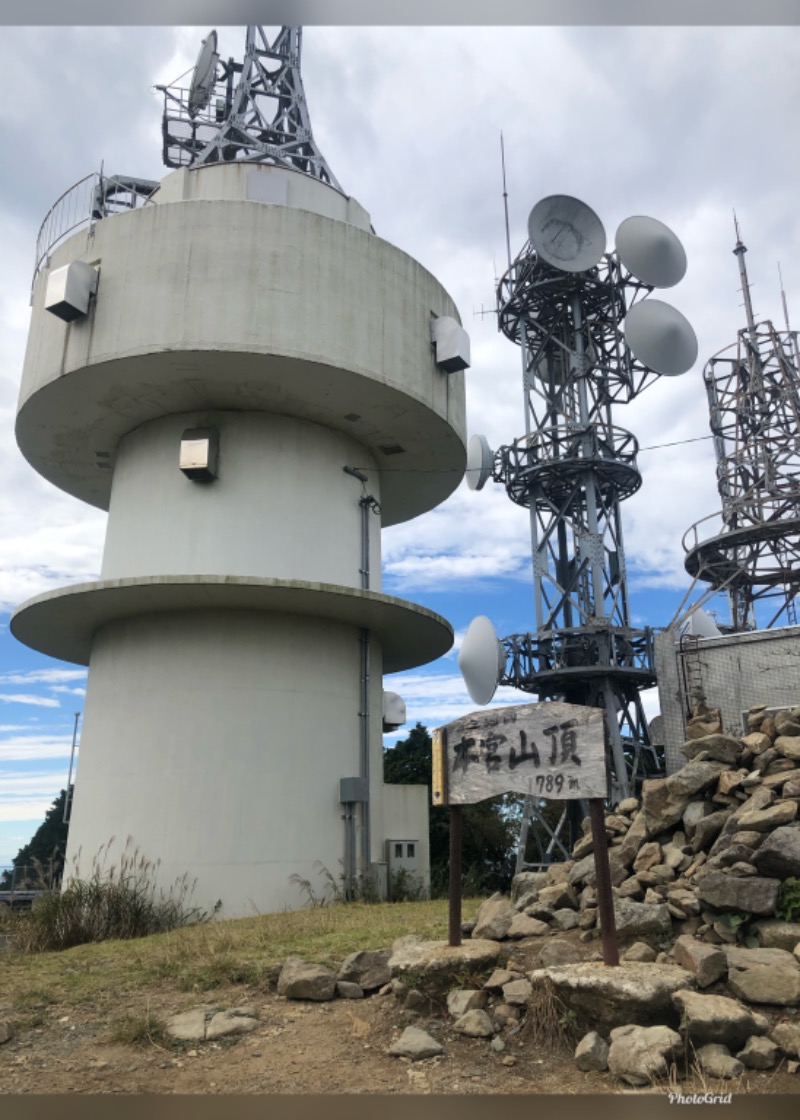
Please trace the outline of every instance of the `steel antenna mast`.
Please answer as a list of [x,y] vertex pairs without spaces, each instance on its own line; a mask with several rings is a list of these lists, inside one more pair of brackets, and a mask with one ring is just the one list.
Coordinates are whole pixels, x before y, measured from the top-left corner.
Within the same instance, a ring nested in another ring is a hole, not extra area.
[[800,363],[798,359],[798,333],[790,330],[782,291],[786,330],[780,333],[769,320],[758,322],[753,310],[745,259],[746,251],[734,216],[736,239],[734,252],[738,260],[747,324],[739,330],[736,342],[710,359],[704,371],[716,457],[721,510],[690,527],[684,537],[686,572],[727,593],[734,633],[757,628],[756,608],[761,606],[765,627],[797,623],[796,597],[800,594],[800,452],[796,438],[800,421]]
[[[620,801],[662,766],[650,743],[640,692],[656,683],[652,630],[631,625],[620,507],[641,485],[635,436],[613,423],[612,406],[629,402],[661,374],[682,374],[693,365],[698,348],[692,329],[680,313],[661,301],[644,299],[655,288],[677,284],[685,270],[685,255],[678,239],[664,225],[649,218],[629,218],[617,232],[617,253],[606,253],[606,233],[595,212],[577,199],[559,195],[544,198],[529,214],[529,239],[497,285],[498,329],[521,349],[525,435],[492,453],[483,436],[473,436],[468,459],[467,483],[479,490],[490,477],[504,486],[510,499],[530,513],[536,631],[501,638],[502,664],[497,680],[540,697],[606,709],[609,735],[610,795]],[[551,834],[550,852],[568,853],[567,843],[543,821],[538,805],[528,798],[525,811]],[[462,657],[469,658],[472,643],[469,630],[462,647]]]

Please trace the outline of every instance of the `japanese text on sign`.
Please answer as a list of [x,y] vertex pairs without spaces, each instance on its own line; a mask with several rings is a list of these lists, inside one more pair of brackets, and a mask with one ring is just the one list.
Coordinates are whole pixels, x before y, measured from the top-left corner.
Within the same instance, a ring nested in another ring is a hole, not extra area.
[[553,702],[538,704],[518,705],[474,713],[440,729],[434,734],[434,804],[470,803],[505,792],[516,792],[554,799],[606,797],[605,735],[602,710]]

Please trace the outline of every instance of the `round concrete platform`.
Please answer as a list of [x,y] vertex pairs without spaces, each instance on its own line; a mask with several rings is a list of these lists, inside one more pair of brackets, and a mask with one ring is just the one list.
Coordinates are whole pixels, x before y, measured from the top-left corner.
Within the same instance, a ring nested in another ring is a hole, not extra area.
[[381,643],[384,673],[392,673],[425,664],[447,653],[453,644],[453,630],[443,617],[413,603],[380,593],[328,584],[283,580],[204,576],[175,576],[101,581],[81,584],[36,596],[17,609],[9,625],[15,638],[39,652],[64,661],[88,665],[95,632],[105,624],[126,618],[163,613],[204,610],[269,612],[315,618],[370,630]]

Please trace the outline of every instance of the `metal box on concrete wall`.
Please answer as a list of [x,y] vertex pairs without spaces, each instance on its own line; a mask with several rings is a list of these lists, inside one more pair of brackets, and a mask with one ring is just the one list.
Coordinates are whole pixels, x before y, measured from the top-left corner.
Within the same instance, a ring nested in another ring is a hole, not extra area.
[[386,839],[386,860],[388,875],[388,896],[391,900],[393,896],[393,888],[400,874],[408,882],[409,877],[415,882],[422,882],[422,865],[420,857],[420,842],[415,839]]

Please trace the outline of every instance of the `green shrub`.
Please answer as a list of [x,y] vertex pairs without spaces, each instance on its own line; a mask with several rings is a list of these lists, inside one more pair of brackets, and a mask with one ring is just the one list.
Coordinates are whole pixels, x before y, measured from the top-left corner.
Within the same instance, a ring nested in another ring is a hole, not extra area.
[[777,916],[787,921],[793,921],[800,920],[800,879],[793,877],[789,877],[781,884],[776,909]]

